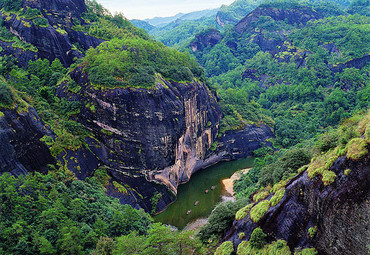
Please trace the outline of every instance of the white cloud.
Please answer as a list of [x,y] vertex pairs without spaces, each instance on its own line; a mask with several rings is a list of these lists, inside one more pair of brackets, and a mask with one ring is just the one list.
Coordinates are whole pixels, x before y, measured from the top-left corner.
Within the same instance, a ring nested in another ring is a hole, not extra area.
[[165,17],[174,15],[180,12],[185,13],[201,10],[215,8],[219,7],[223,4],[230,4],[235,0],[181,0],[183,1],[175,0],[122,0],[124,1],[116,0],[96,0],[100,3],[106,8],[110,10],[113,13],[118,12],[122,12],[127,18],[132,19],[141,19],[157,17]]

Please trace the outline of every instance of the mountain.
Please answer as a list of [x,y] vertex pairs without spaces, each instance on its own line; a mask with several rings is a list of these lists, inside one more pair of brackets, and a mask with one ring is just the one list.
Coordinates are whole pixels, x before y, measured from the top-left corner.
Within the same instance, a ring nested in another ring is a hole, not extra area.
[[[281,255],[287,246],[292,250],[299,250],[303,253],[314,254],[314,249],[320,254],[367,254],[368,250],[366,246],[369,241],[365,238],[370,233],[368,228],[370,221],[368,214],[369,208],[367,201],[370,195],[369,189],[370,157],[369,148],[370,114],[361,117],[359,122],[354,120],[341,126],[341,130],[336,131],[339,137],[344,137],[344,127],[351,128],[358,131],[359,136],[351,139],[345,144],[334,145],[330,150],[312,159],[310,163],[298,169],[298,174],[278,183],[274,186],[254,194],[253,203],[246,206],[236,213],[236,218],[231,229],[225,234],[224,241],[229,242],[238,250],[238,254],[249,254],[260,249],[281,249]],[[251,241],[258,231],[262,233],[256,241],[262,243],[262,248]]]
[[136,19],[130,20],[130,22],[136,27],[141,28],[147,31],[148,32],[150,32],[153,28],[154,30],[154,26],[150,25],[148,22]]
[[169,24],[169,23],[181,20],[196,20],[201,18],[214,16],[217,12],[219,8],[215,9],[210,9],[198,11],[196,11],[184,14],[185,13],[179,13],[173,16],[169,17],[157,17],[149,19],[145,19],[144,21],[155,27],[163,27]]
[[[60,1],[50,5],[39,2],[25,2],[19,11],[1,12],[4,22],[2,26],[3,34],[8,34],[12,41],[2,40],[5,50],[0,53],[4,58],[15,57],[18,62],[10,76],[5,69],[4,74],[8,80],[5,88],[17,88],[20,93],[28,93],[33,97],[34,105],[21,101],[25,109],[37,109],[29,117],[28,110],[19,110],[19,105],[15,99],[16,92],[9,92],[10,102],[2,113],[9,123],[15,122],[14,110],[24,115],[25,120],[19,136],[14,142],[22,145],[22,137],[28,135],[27,130],[36,130],[28,139],[29,148],[40,147],[40,154],[27,155],[32,152],[14,144],[4,151],[1,173],[9,171],[15,174],[37,171],[46,172],[49,165],[63,165],[80,180],[93,176],[96,170],[103,167],[112,179],[107,184],[107,193],[120,198],[121,202],[143,208],[148,212],[161,211],[176,198],[177,188],[181,183],[189,181],[191,175],[198,170],[220,161],[239,157],[231,151],[239,151],[240,156],[248,156],[273,134],[267,126],[246,126],[245,132],[231,133],[217,138],[222,114],[212,93],[203,82],[203,71],[193,59],[152,40],[120,15],[112,16],[101,6],[91,1],[86,7],[82,1],[66,1],[70,9],[65,9]],[[241,139],[249,139],[252,143],[248,146],[230,143],[235,136]],[[21,54],[15,45],[20,41],[31,49]],[[153,193],[162,195],[156,204],[152,203]],[[75,61],[80,58],[68,71],[60,65],[60,61],[66,67]],[[117,184],[124,185],[125,192],[117,193]],[[38,120],[27,125],[26,120],[33,116]],[[222,149],[210,150],[217,143],[223,144]],[[4,133],[4,141],[10,141],[10,137]],[[53,61],[50,67],[47,63],[43,58]],[[45,131],[44,121],[51,127]],[[41,20],[46,23],[40,26],[37,20]],[[122,64],[120,58],[127,59]],[[36,112],[41,112],[40,118]]]

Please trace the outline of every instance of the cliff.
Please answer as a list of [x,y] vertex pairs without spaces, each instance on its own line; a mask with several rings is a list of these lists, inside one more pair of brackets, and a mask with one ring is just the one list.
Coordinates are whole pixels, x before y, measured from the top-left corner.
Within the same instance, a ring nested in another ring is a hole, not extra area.
[[29,107],[28,110],[18,113],[16,109],[15,110],[0,108],[0,174],[4,172],[9,172],[14,175],[26,174],[34,171],[47,172],[47,164],[55,164],[55,159],[52,157],[48,148],[40,139],[45,135],[53,136],[52,132],[48,126],[44,124],[33,107]]
[[[321,254],[367,254],[368,237],[370,233],[370,218],[369,214],[370,184],[370,161],[369,144],[356,138],[352,145],[347,145],[348,150],[352,150],[351,154],[329,158],[327,162],[318,162],[324,158],[315,158],[311,164],[301,170],[308,169],[295,176],[286,183],[281,183],[272,189],[272,193],[264,200],[259,201],[239,214],[232,227],[225,235],[224,241],[232,241],[235,249],[245,240],[249,240],[254,229],[260,227],[267,236],[267,241],[285,240],[291,250],[304,248],[313,247]],[[328,170],[335,179],[328,179],[329,174],[315,175],[323,169],[316,168],[320,164],[325,164],[325,168],[331,165]],[[280,201],[275,197],[279,190],[284,191]],[[253,207],[263,211],[256,220],[256,211]],[[245,233],[245,238],[239,239],[241,233]],[[361,146],[356,144],[360,141]],[[243,254],[240,249],[239,254]],[[267,203],[267,207],[263,206]]]
[[253,29],[252,24],[258,21],[261,16],[268,16],[277,21],[284,21],[288,24],[302,25],[304,26],[309,21],[319,19],[323,17],[311,8],[302,6],[303,7],[297,8],[285,9],[266,7],[258,7],[248,15],[241,20],[236,24],[235,29],[238,33],[253,32],[251,29]]
[[[86,24],[82,18],[82,14],[87,11],[84,0],[62,0],[42,1],[38,0],[36,1],[23,1],[23,9],[31,8],[39,10],[41,13],[32,18],[18,12],[8,12],[2,11],[0,14],[4,26],[23,43],[33,45],[34,50],[24,50],[23,55],[19,53],[16,47],[7,48],[7,50],[1,52],[1,55],[12,55],[16,57],[21,66],[26,66],[29,60],[34,60],[36,56],[40,58],[45,58],[52,61],[56,58],[60,59],[63,65],[68,66],[72,64],[75,57],[79,58],[84,56],[76,46],[83,50],[87,50],[91,47],[95,47],[100,44],[103,40],[95,38],[82,31],[76,31],[75,24]],[[0,40],[0,44],[5,50],[8,44],[15,44],[8,41]],[[43,19],[47,21],[45,25],[40,25],[35,21],[38,19]]]
[[[94,139],[89,138],[87,143],[99,162],[106,167],[113,180],[127,186],[136,191],[126,195],[132,196],[131,202],[137,203],[148,211],[152,210],[151,197],[156,193],[162,194],[157,206],[157,211],[162,210],[175,199],[178,186],[182,183],[189,181],[191,176],[194,172],[223,160],[234,159],[251,155],[254,149],[259,148],[266,139],[274,136],[268,127],[249,126],[246,130],[221,136],[217,142],[218,128],[222,115],[221,111],[209,90],[203,83],[196,81],[181,83],[164,79],[158,74],[155,87],[151,89],[129,88],[103,88],[94,87],[90,82],[87,74],[80,67],[71,72],[70,77],[82,88],[77,92],[72,92],[68,86],[68,82],[63,82],[57,92],[57,96],[82,103],[81,111],[76,120],[88,128],[94,135]],[[85,176],[91,176],[99,163],[83,171]],[[220,147],[215,151],[210,148],[218,143]],[[240,151],[240,156],[235,155],[236,150]]]

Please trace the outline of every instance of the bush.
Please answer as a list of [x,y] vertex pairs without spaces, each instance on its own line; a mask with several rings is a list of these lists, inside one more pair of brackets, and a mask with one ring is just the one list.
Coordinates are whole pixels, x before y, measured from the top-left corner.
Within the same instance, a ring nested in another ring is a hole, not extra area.
[[29,8],[27,8],[24,14],[24,17],[27,19],[33,19],[38,17],[42,15],[39,9]]
[[229,255],[233,252],[234,248],[233,247],[233,243],[231,241],[227,241],[227,242],[222,243],[217,249],[215,253],[215,255]]
[[366,141],[364,139],[358,138],[354,138],[348,143],[347,147],[348,149],[347,153],[347,157],[353,160],[358,160],[364,156],[368,153],[367,145],[368,145]]
[[325,134],[320,136],[320,138],[316,145],[316,146],[321,152],[325,152],[328,151],[328,150],[336,147],[338,143],[338,135],[334,133],[327,133]]
[[7,107],[13,104],[14,102],[14,96],[8,84],[0,81],[0,107]]
[[207,224],[201,229],[198,235],[201,241],[207,243],[210,238],[217,237],[221,236],[225,230],[229,228],[234,220],[236,212],[242,207],[246,205],[246,200],[238,200],[235,202],[224,202],[217,205],[212,211]]
[[252,233],[251,237],[249,241],[250,246],[254,248],[260,249],[263,248],[266,243],[266,235],[261,228],[256,228]]
[[47,19],[43,17],[39,17],[33,20],[33,21],[36,26],[45,27],[49,26],[49,23]]
[[261,202],[252,208],[250,214],[252,221],[256,223],[265,215],[269,208],[270,204],[271,203],[267,200]]

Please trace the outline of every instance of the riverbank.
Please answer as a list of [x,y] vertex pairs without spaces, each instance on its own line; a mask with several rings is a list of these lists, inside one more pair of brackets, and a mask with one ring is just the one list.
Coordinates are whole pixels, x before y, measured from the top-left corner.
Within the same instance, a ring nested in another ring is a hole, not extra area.
[[[190,181],[179,186],[177,200],[161,213],[153,217],[155,221],[174,226],[181,230],[185,228],[196,230],[207,222],[204,220],[208,217],[216,204],[223,200],[225,193],[224,185],[222,184],[222,180],[227,179],[235,173],[253,166],[254,158],[248,158],[239,160],[219,163],[208,168],[197,172],[192,176]],[[229,195],[230,198],[233,198]]]
[[[233,191],[234,183],[235,181],[240,179],[242,176],[243,175],[249,172],[251,168],[246,168],[248,169],[243,169],[234,173],[230,178],[224,179],[222,181],[223,186],[224,184],[225,194],[226,192],[225,197],[230,197],[235,198],[234,195],[234,189]],[[229,200],[228,199],[225,199],[225,200]],[[232,200],[233,199],[229,199],[230,200]]]

